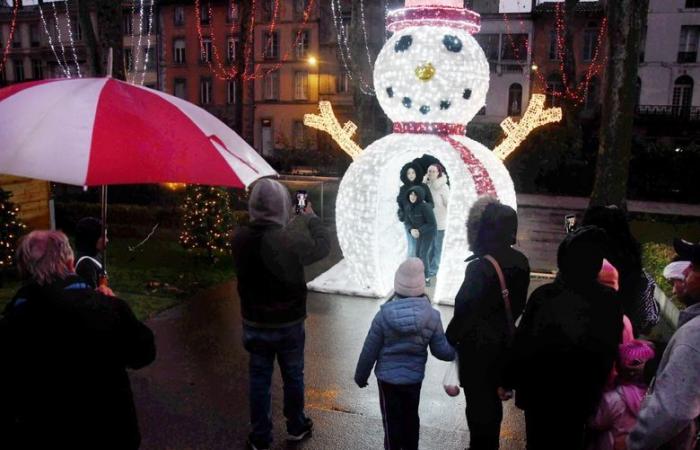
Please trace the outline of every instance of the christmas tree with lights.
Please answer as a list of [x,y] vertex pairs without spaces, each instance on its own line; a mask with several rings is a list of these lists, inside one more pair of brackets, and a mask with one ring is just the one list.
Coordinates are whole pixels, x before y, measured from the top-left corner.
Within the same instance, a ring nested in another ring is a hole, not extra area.
[[11,193],[0,188],[0,274],[11,267],[15,265],[15,259],[16,245],[19,238],[24,232],[26,227],[18,218],[19,208],[10,201]]
[[231,235],[235,222],[230,203],[230,197],[227,191],[218,187],[194,185],[188,185],[186,191],[186,201],[184,206],[183,225],[180,240],[181,245],[188,250],[201,249],[206,251],[209,257],[213,259],[216,253],[229,252],[230,248]]

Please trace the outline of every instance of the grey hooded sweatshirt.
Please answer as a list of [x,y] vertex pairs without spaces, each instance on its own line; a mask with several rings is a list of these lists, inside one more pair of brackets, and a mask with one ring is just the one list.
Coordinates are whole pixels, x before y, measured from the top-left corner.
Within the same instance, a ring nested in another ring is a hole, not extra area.
[[278,328],[302,322],[306,316],[306,286],[304,266],[315,262],[328,255],[330,248],[329,234],[318,217],[314,215],[299,215],[290,224],[291,197],[286,187],[273,179],[260,179],[253,187],[249,201],[250,225],[239,229],[233,238],[232,249],[234,264],[238,280],[237,288],[241,302],[243,321],[248,325],[263,328]]
[[628,437],[628,450],[652,450],[672,441],[674,449],[691,449],[695,428],[694,419],[700,416],[700,304],[695,304],[682,311],[679,320],[679,327],[671,339],[663,355],[651,393],[642,406],[637,424]]

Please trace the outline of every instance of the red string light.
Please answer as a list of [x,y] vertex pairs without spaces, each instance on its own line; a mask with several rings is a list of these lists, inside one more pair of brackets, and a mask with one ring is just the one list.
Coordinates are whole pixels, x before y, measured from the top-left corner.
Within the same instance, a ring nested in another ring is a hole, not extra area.
[[19,0],[15,0],[14,3],[11,22],[10,27],[10,31],[3,53],[2,64],[0,64],[0,72],[5,69],[5,65],[11,44],[12,44],[16,26],[16,18],[17,18],[20,1]]
[[[211,58],[207,58],[207,63],[211,72],[220,80],[228,80],[233,79],[237,74],[236,66],[230,69],[226,68],[224,64],[217,48],[213,23],[210,23],[209,27],[212,52],[217,67],[212,66]],[[200,47],[200,53],[204,53],[204,49],[203,34],[201,26],[200,4],[200,0],[195,0],[195,5],[196,25]],[[213,10],[210,2],[208,5],[208,13],[210,22],[213,22]],[[230,32],[233,36],[235,29],[235,21],[232,21]]]

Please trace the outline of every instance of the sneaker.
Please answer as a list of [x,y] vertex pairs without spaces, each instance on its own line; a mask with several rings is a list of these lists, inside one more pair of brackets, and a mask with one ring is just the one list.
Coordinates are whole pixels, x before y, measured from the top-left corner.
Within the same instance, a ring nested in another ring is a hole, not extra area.
[[268,450],[270,449],[270,445],[266,443],[259,442],[254,439],[251,437],[249,437],[246,442],[246,449],[249,450]]
[[288,433],[287,441],[300,441],[306,438],[311,436],[313,428],[313,423],[310,418],[306,418],[305,424],[301,431],[295,434]]

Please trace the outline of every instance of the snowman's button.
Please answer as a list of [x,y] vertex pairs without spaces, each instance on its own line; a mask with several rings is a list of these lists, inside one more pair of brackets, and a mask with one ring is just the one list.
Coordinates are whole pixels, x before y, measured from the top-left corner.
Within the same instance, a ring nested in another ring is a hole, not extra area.
[[386,90],[387,95],[391,98],[393,98],[394,94],[393,89],[392,87],[387,87]]
[[412,100],[408,97],[404,97],[402,101],[402,104],[407,108],[411,108],[412,102]]
[[443,110],[447,110],[451,106],[451,102],[447,100],[442,100],[440,103],[440,109]]

